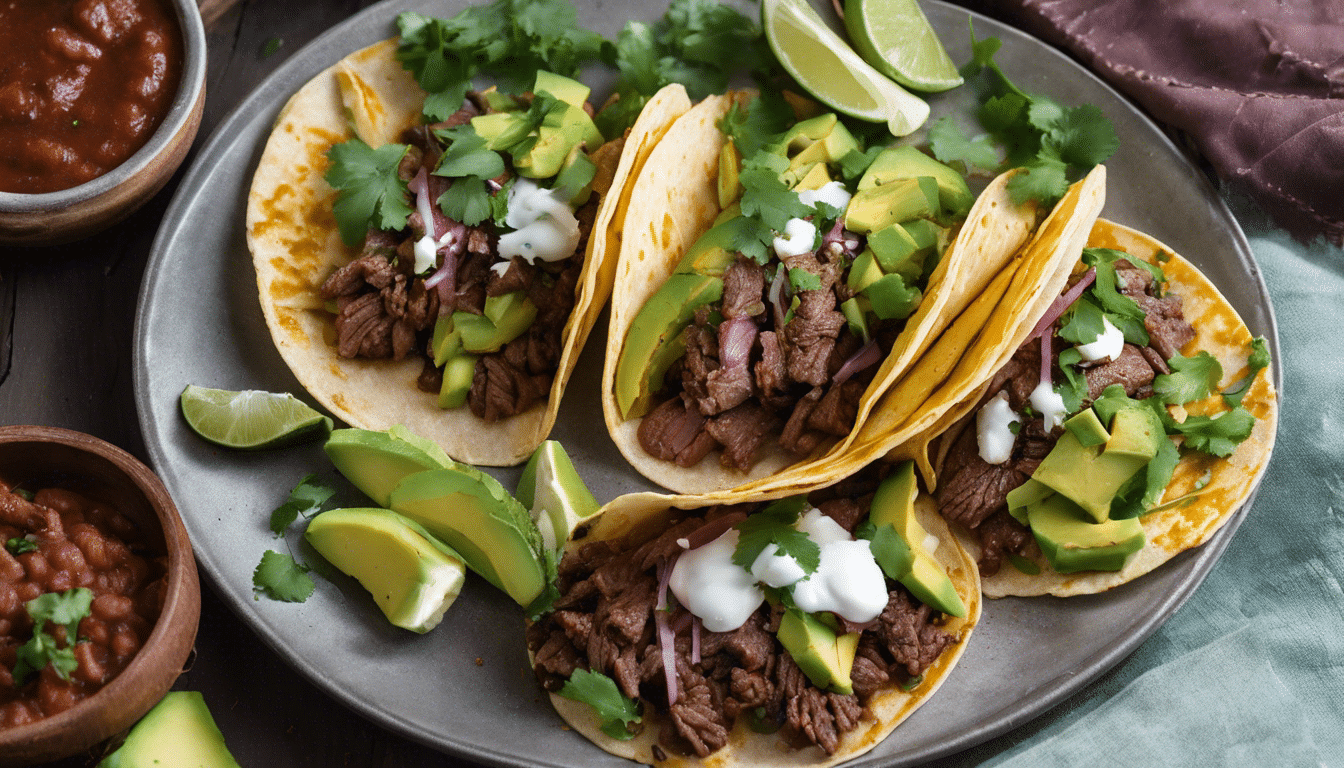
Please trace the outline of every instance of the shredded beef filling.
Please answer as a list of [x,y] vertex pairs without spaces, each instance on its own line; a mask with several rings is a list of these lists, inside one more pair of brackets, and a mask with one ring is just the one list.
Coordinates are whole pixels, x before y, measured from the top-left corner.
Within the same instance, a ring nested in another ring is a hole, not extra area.
[[[546,400],[561,356],[563,329],[573,308],[584,248],[581,240],[575,256],[556,262],[530,264],[516,257],[502,273],[494,270],[497,237],[490,222],[464,229],[465,243],[456,258],[453,290],[444,298],[438,289],[425,290],[425,278],[412,273],[414,243],[425,233],[425,225],[418,210],[410,215],[406,228],[393,232],[370,229],[359,257],[332,273],[320,288],[322,297],[335,305],[336,348],[340,357],[399,360],[416,355],[425,361],[415,387],[436,394],[442,383],[442,370],[433,365],[432,334],[437,317],[455,312],[483,313],[486,298],[523,290],[539,312],[529,331],[497,351],[479,356],[466,403],[476,417],[492,422],[519,414]],[[410,147],[397,172],[407,182],[423,168],[429,175],[430,193],[436,200],[452,181],[432,174],[443,152],[433,130],[461,125],[488,109],[478,94],[472,93],[459,111],[442,123],[408,128],[401,138]],[[583,231],[588,233],[595,210],[595,200],[575,211]]]
[[[876,693],[894,684],[903,684],[922,674],[956,638],[938,625],[941,615],[916,601],[900,584],[891,588],[887,608],[869,625],[846,629],[863,632],[853,670],[855,693],[846,696],[816,688],[775,638],[782,609],[765,602],[740,628],[729,632],[707,632],[669,596],[673,606],[667,618],[673,628],[678,696],[670,705],[654,616],[657,603],[657,574],[682,550],[677,541],[715,520],[725,525],[743,517],[745,505],[710,508],[703,517],[684,518],[647,543],[622,551],[605,542],[589,543],[566,555],[560,563],[556,609],[527,628],[527,640],[534,657],[534,671],[546,690],[557,691],[577,668],[608,674],[627,697],[644,699],[646,719],[651,707],[664,717],[657,744],[670,753],[705,757],[724,747],[738,717],[751,717],[756,726],[779,731],[786,742],[797,749],[815,745],[832,755],[843,736],[868,716],[865,705]],[[851,529],[867,514],[872,492],[871,484],[864,493],[818,501],[819,509]],[[693,633],[698,633],[699,657],[694,657]]]
[[[983,576],[995,575],[1008,555],[1031,556],[1036,545],[1028,529],[1007,513],[1006,494],[1026,481],[1054,445],[1063,427],[1046,434],[1040,415],[1031,417],[1018,433],[1009,459],[1001,464],[989,464],[979,456],[977,434],[970,418],[962,427],[943,436],[948,445],[935,495],[941,516],[972,531],[981,543],[979,567]],[[1129,397],[1140,399],[1150,396],[1156,375],[1170,373],[1167,361],[1195,336],[1194,328],[1183,318],[1181,297],[1172,294],[1162,295],[1151,273],[1121,260],[1116,263],[1120,291],[1134,299],[1146,313],[1144,324],[1151,340],[1146,348],[1126,343],[1117,358],[1082,369],[1087,386],[1086,405],[1099,396],[1108,386],[1119,385]],[[996,375],[984,395],[984,401],[1006,391],[1012,409],[1022,414],[1029,405],[1029,395],[1040,382],[1040,341],[1035,339],[1022,346]],[[1056,354],[1069,345],[1057,339],[1051,346]],[[1054,375],[1060,375],[1057,361]]]

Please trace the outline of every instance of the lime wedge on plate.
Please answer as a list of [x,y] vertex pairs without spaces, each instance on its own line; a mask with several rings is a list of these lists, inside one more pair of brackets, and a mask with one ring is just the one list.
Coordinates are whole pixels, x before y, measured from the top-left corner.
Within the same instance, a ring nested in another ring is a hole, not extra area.
[[231,391],[188,385],[180,396],[181,410],[190,428],[204,439],[230,448],[251,449],[273,448],[326,437],[334,426],[332,420],[288,393],[275,393],[256,390]]
[[904,136],[918,129],[929,118],[930,108],[926,103],[869,65],[834,31],[828,26],[806,0],[764,0],[762,4],[762,21],[768,43],[784,68],[817,99],[847,115],[872,122],[886,122],[893,136]]
[[963,80],[916,0],[845,0],[845,22],[854,48],[864,60],[901,85],[924,92],[936,92],[948,90],[961,84]]
[[392,511],[379,508],[344,508],[325,511],[311,519],[304,538],[327,560],[343,572],[355,578],[369,591],[391,624],[423,634],[438,625],[460,591],[465,579],[465,567],[460,555],[416,523]]
[[515,496],[522,505],[530,509],[547,549],[554,551],[560,548],[578,523],[596,512],[600,505],[579,476],[572,462],[558,441],[546,440],[538,447],[523,469]]

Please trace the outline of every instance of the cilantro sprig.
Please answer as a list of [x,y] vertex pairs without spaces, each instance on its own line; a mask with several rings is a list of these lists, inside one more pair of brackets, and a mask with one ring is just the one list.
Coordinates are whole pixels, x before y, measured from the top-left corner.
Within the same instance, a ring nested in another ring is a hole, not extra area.
[[[262,595],[285,602],[304,602],[315,590],[315,583],[309,573],[312,568],[299,562],[290,554],[267,550],[253,573],[254,596]],[[269,527],[276,536],[283,536],[287,529],[301,516],[308,518],[320,511],[322,506],[334,495],[334,489],[309,473],[290,492],[285,502],[271,512]]]
[[627,740],[636,735],[631,726],[639,724],[642,719],[638,704],[621,693],[614,680],[604,674],[577,668],[557,693],[563,697],[586,704],[592,707],[600,719],[600,727],[603,732],[614,739]]
[[999,163],[988,141],[967,139],[949,118],[942,118],[930,129],[930,144],[935,156],[944,163],[957,162],[995,172],[1020,167],[1026,170],[1009,181],[1009,191],[1016,203],[1035,199],[1049,206],[1063,196],[1071,179],[1106,161],[1120,146],[1113,126],[1096,105],[1064,106],[1045,95],[1028,93],[1014,83],[993,59],[1002,42],[994,37],[977,40],[971,23],[972,59],[959,70],[968,83],[975,83],[983,101],[977,116],[982,127],[1004,149],[1005,159]]
[[326,153],[331,165],[323,178],[339,193],[333,208],[342,239],[347,245],[356,246],[362,242],[370,227],[385,230],[397,230],[405,227],[412,209],[408,201],[407,184],[398,177],[397,168],[409,147],[401,144],[386,144],[375,150],[357,136],[334,146]]
[[803,532],[794,527],[807,500],[802,496],[794,496],[775,502],[759,512],[748,517],[735,527],[739,532],[739,540],[731,561],[748,570],[768,545],[773,544],[777,547],[777,554],[792,556],[806,574],[812,574],[820,565],[820,547]]
[[[89,615],[94,593],[90,589],[80,587],[57,593],[46,593],[25,603],[25,608],[33,622],[33,636],[16,651],[16,663],[12,674],[16,686],[22,686],[35,674],[50,664],[61,679],[67,680],[78,665],[73,648],[77,641],[77,631],[80,620]],[[57,626],[65,628],[64,642],[58,641],[52,631]]]

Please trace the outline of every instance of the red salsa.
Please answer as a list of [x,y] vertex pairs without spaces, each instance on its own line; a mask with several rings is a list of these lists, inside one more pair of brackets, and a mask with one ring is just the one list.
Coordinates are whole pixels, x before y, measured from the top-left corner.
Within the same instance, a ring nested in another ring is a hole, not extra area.
[[[30,495],[17,492],[0,480],[0,729],[21,725],[60,713],[96,692],[126,668],[147,639],[162,609],[166,586],[166,557],[149,554],[139,541],[136,525],[116,508],[67,490],[47,488]],[[58,601],[79,606],[73,613],[78,622],[74,638],[42,609]]]
[[171,108],[182,68],[182,40],[174,12],[161,0],[0,0],[0,115],[0,191],[23,193],[51,192],[76,186],[112,170],[143,146]]

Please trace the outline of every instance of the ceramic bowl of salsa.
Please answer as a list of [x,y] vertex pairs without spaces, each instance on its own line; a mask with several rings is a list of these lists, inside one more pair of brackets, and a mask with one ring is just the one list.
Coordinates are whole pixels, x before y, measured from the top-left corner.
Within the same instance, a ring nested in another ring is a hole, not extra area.
[[206,37],[195,0],[45,0],[39,3],[7,3],[0,7],[0,50],[6,51],[5,78],[0,83],[0,245],[49,245],[83,239],[124,219],[160,190],[182,163],[198,131],[205,99]]
[[169,691],[187,663],[197,633],[200,611],[200,587],[190,541],[172,499],[157,476],[131,454],[96,437],[63,429],[38,426],[0,426],[0,766],[31,765],[89,752],[130,727]]

